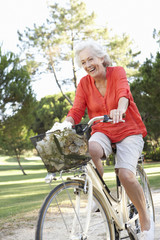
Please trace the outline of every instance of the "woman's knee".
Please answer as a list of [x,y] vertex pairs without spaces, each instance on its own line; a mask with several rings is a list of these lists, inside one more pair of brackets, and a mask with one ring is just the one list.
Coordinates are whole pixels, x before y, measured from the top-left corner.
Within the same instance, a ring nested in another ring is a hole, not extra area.
[[119,168],[121,169],[118,169],[117,174],[118,172],[118,176],[122,184],[126,182],[129,183],[130,182],[131,183],[135,181],[136,180],[135,175],[133,172],[128,169],[123,168]]
[[103,149],[99,143],[92,141],[90,142],[89,143],[89,152],[91,156],[91,157],[102,158],[104,154]]

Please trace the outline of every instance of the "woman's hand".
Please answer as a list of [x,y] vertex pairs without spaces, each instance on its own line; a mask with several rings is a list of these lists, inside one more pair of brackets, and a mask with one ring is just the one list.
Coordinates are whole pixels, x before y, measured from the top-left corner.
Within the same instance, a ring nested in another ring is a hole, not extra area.
[[73,125],[75,125],[74,119],[70,116],[68,117],[65,118],[67,119],[63,120],[69,122]]
[[125,116],[125,114],[126,110],[124,109],[114,109],[110,111],[110,118],[114,119],[113,120],[113,123],[118,123],[123,120],[123,119]]
[[125,116],[126,111],[129,103],[129,100],[127,98],[123,97],[121,99],[120,97],[118,104],[118,108],[116,109],[111,110],[110,113],[110,118],[114,119],[113,120],[113,123],[119,123]]

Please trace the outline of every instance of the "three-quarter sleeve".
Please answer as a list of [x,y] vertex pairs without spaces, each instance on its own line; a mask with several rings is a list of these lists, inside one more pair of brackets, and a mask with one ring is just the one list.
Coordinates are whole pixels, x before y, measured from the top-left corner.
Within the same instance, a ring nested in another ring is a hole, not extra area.
[[74,101],[73,106],[70,110],[67,116],[71,116],[74,120],[76,125],[77,124],[81,121],[81,120],[84,115],[86,107],[86,103],[85,94],[83,89],[83,85],[81,81],[80,80],[80,84],[79,82],[76,92],[76,95]]
[[117,103],[118,101],[121,97],[125,97],[129,99],[130,101],[131,92],[130,94],[130,89],[124,68],[120,67],[117,67],[115,75],[116,85],[116,97]]

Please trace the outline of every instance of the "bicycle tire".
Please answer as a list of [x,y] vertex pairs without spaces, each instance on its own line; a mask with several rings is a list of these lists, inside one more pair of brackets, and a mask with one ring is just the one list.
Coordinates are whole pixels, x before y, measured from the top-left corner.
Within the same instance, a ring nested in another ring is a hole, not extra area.
[[[137,166],[136,177],[141,186],[143,190],[144,195],[147,209],[150,219],[151,220],[154,222],[155,222],[155,214],[153,201],[150,187],[148,179],[146,174],[143,168],[139,163]],[[131,223],[130,227],[137,236],[139,236],[141,231],[139,218],[137,210],[133,204],[127,196],[126,206],[124,206],[124,207],[128,213],[128,219],[126,220],[130,220],[133,218],[137,215],[137,219]],[[130,237],[130,239],[134,239],[134,237]],[[120,237],[119,239],[121,239]]]
[[[69,181],[59,185],[51,191],[45,200],[41,208],[37,224],[36,233],[36,240],[48,240],[52,239],[59,240],[69,240],[73,239],[78,240],[108,240],[115,239],[114,236],[113,226],[111,221],[107,213],[105,212],[103,203],[100,198],[96,190],[97,189],[93,189],[93,198],[100,212],[91,212],[91,218],[88,231],[86,236],[83,235],[84,223],[87,213],[86,205],[87,203],[87,193],[84,193],[84,182],[78,181]],[[80,197],[80,208],[77,208],[75,215],[76,203],[76,199],[77,193]],[[76,224],[72,222],[76,217]],[[73,233],[73,223],[75,232]],[[80,216],[77,218],[77,214]],[[75,210],[73,207],[74,204]]]
[[139,164],[138,163],[137,170],[137,176],[140,184],[141,184],[144,194],[146,202],[147,211],[149,215],[151,221],[155,222],[155,213],[153,200],[151,191],[149,181],[147,177],[147,175],[144,170],[142,166]]

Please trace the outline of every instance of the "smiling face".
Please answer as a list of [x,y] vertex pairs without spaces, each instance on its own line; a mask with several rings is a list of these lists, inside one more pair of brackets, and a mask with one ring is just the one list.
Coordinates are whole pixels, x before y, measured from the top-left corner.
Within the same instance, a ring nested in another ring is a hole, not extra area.
[[85,71],[91,76],[96,79],[97,78],[102,77],[100,76],[104,75],[105,71],[105,66],[104,68],[103,63],[104,59],[102,58],[97,57],[93,52],[91,49],[85,48],[87,49],[82,50],[79,54],[79,57],[82,65]]

